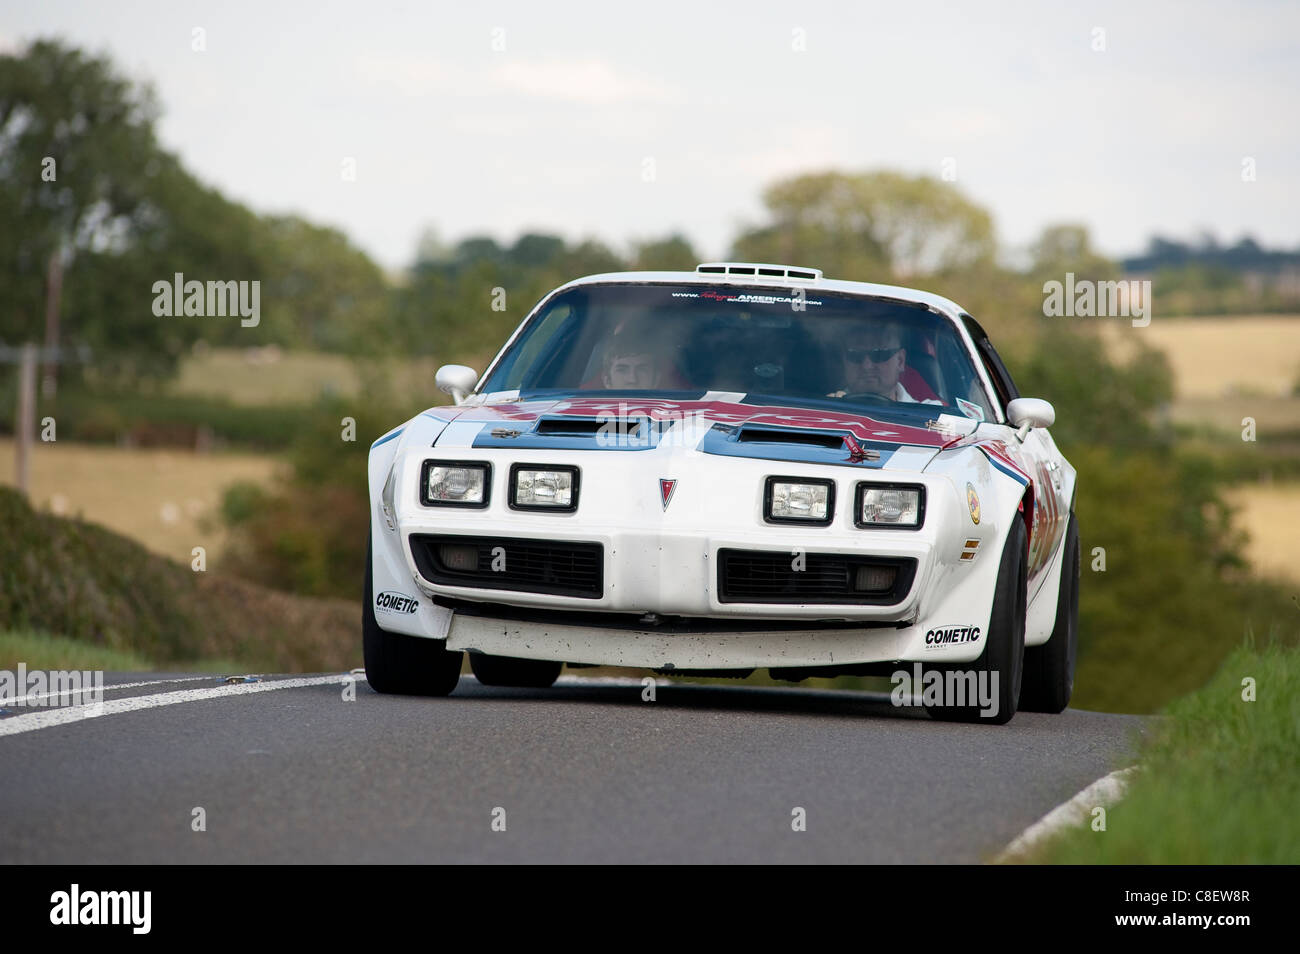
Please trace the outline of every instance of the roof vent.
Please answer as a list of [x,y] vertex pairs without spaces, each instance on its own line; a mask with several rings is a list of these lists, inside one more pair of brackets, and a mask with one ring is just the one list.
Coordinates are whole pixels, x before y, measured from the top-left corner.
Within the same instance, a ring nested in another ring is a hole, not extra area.
[[728,262],[701,263],[696,268],[697,273],[748,277],[818,281],[822,279],[822,271],[817,269],[771,264]]

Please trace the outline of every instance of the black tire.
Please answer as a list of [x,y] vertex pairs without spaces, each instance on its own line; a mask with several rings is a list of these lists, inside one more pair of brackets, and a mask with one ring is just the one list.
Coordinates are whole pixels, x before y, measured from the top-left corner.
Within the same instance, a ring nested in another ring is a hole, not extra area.
[[978,683],[997,674],[996,713],[983,716],[979,704],[960,706],[930,706],[931,717],[946,721],[1006,724],[1017,712],[1023,674],[1025,621],[1027,598],[1027,535],[1023,520],[1017,514],[1008,533],[1001,560],[988,629],[982,654],[972,663],[956,663],[938,667],[941,672],[974,672]]
[[477,680],[484,685],[498,687],[535,688],[550,688],[555,682],[563,669],[563,662],[557,662],[497,656],[478,653],[470,653],[471,668]]
[[379,693],[433,696],[447,696],[454,690],[459,680],[463,654],[446,650],[445,641],[389,632],[379,628],[374,611],[372,552],[369,543],[367,549],[362,622],[364,659],[367,683]]
[[1077,630],[1080,571],[1080,549],[1076,516],[1071,512],[1067,528],[1054,630],[1047,643],[1025,648],[1024,679],[1019,709],[1054,714],[1062,712],[1068,705],[1072,694],[1077,656]]

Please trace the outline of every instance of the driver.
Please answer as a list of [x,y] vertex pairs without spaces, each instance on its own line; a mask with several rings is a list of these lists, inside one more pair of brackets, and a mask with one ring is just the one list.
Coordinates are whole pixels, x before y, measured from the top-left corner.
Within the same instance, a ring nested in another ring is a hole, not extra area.
[[901,380],[906,364],[906,351],[902,344],[902,334],[899,326],[891,322],[881,322],[854,329],[848,337],[842,357],[844,386],[827,396],[839,398],[855,394],[869,394],[897,402],[941,404],[937,399],[916,399],[903,387]]

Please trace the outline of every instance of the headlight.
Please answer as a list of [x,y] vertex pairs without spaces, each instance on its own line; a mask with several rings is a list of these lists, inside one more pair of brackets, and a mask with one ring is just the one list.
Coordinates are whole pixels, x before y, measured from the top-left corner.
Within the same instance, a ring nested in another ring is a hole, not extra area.
[[545,467],[516,465],[511,469],[510,494],[510,504],[511,508],[527,510],[572,511],[577,507],[579,476],[577,468],[552,466]]
[[858,527],[918,529],[923,523],[925,498],[923,486],[863,483],[858,485],[855,509],[855,522]]
[[834,484],[830,481],[801,480],[796,478],[768,477],[765,490],[765,518],[771,522],[789,522],[826,525],[831,522],[834,505]]
[[422,503],[428,505],[482,508],[487,506],[489,498],[491,469],[488,463],[425,461],[421,484]]

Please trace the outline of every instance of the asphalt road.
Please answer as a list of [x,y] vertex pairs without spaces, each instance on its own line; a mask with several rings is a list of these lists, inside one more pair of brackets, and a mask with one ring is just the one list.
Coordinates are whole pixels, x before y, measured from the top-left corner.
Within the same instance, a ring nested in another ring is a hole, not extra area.
[[[279,676],[219,698],[189,698],[222,685],[215,676],[117,673],[108,683],[150,681],[150,685],[107,690],[105,712],[96,718],[56,725],[59,710],[12,708],[0,713],[0,850],[2,863],[423,862],[976,862],[989,860],[1025,827],[1102,775],[1126,764],[1146,723],[1142,718],[1071,710],[1057,717],[1022,712],[1007,726],[952,725],[891,706],[887,697],[807,690],[659,685],[655,702],[643,702],[640,683],[562,684],[548,690],[488,689],[466,675],[451,698],[383,697],[358,680],[353,701],[345,700],[341,674],[324,683],[269,690]],[[162,693],[185,692],[187,701],[153,708]],[[806,831],[791,827],[797,807],[805,811]],[[202,808],[207,830],[194,831],[195,808]]]

